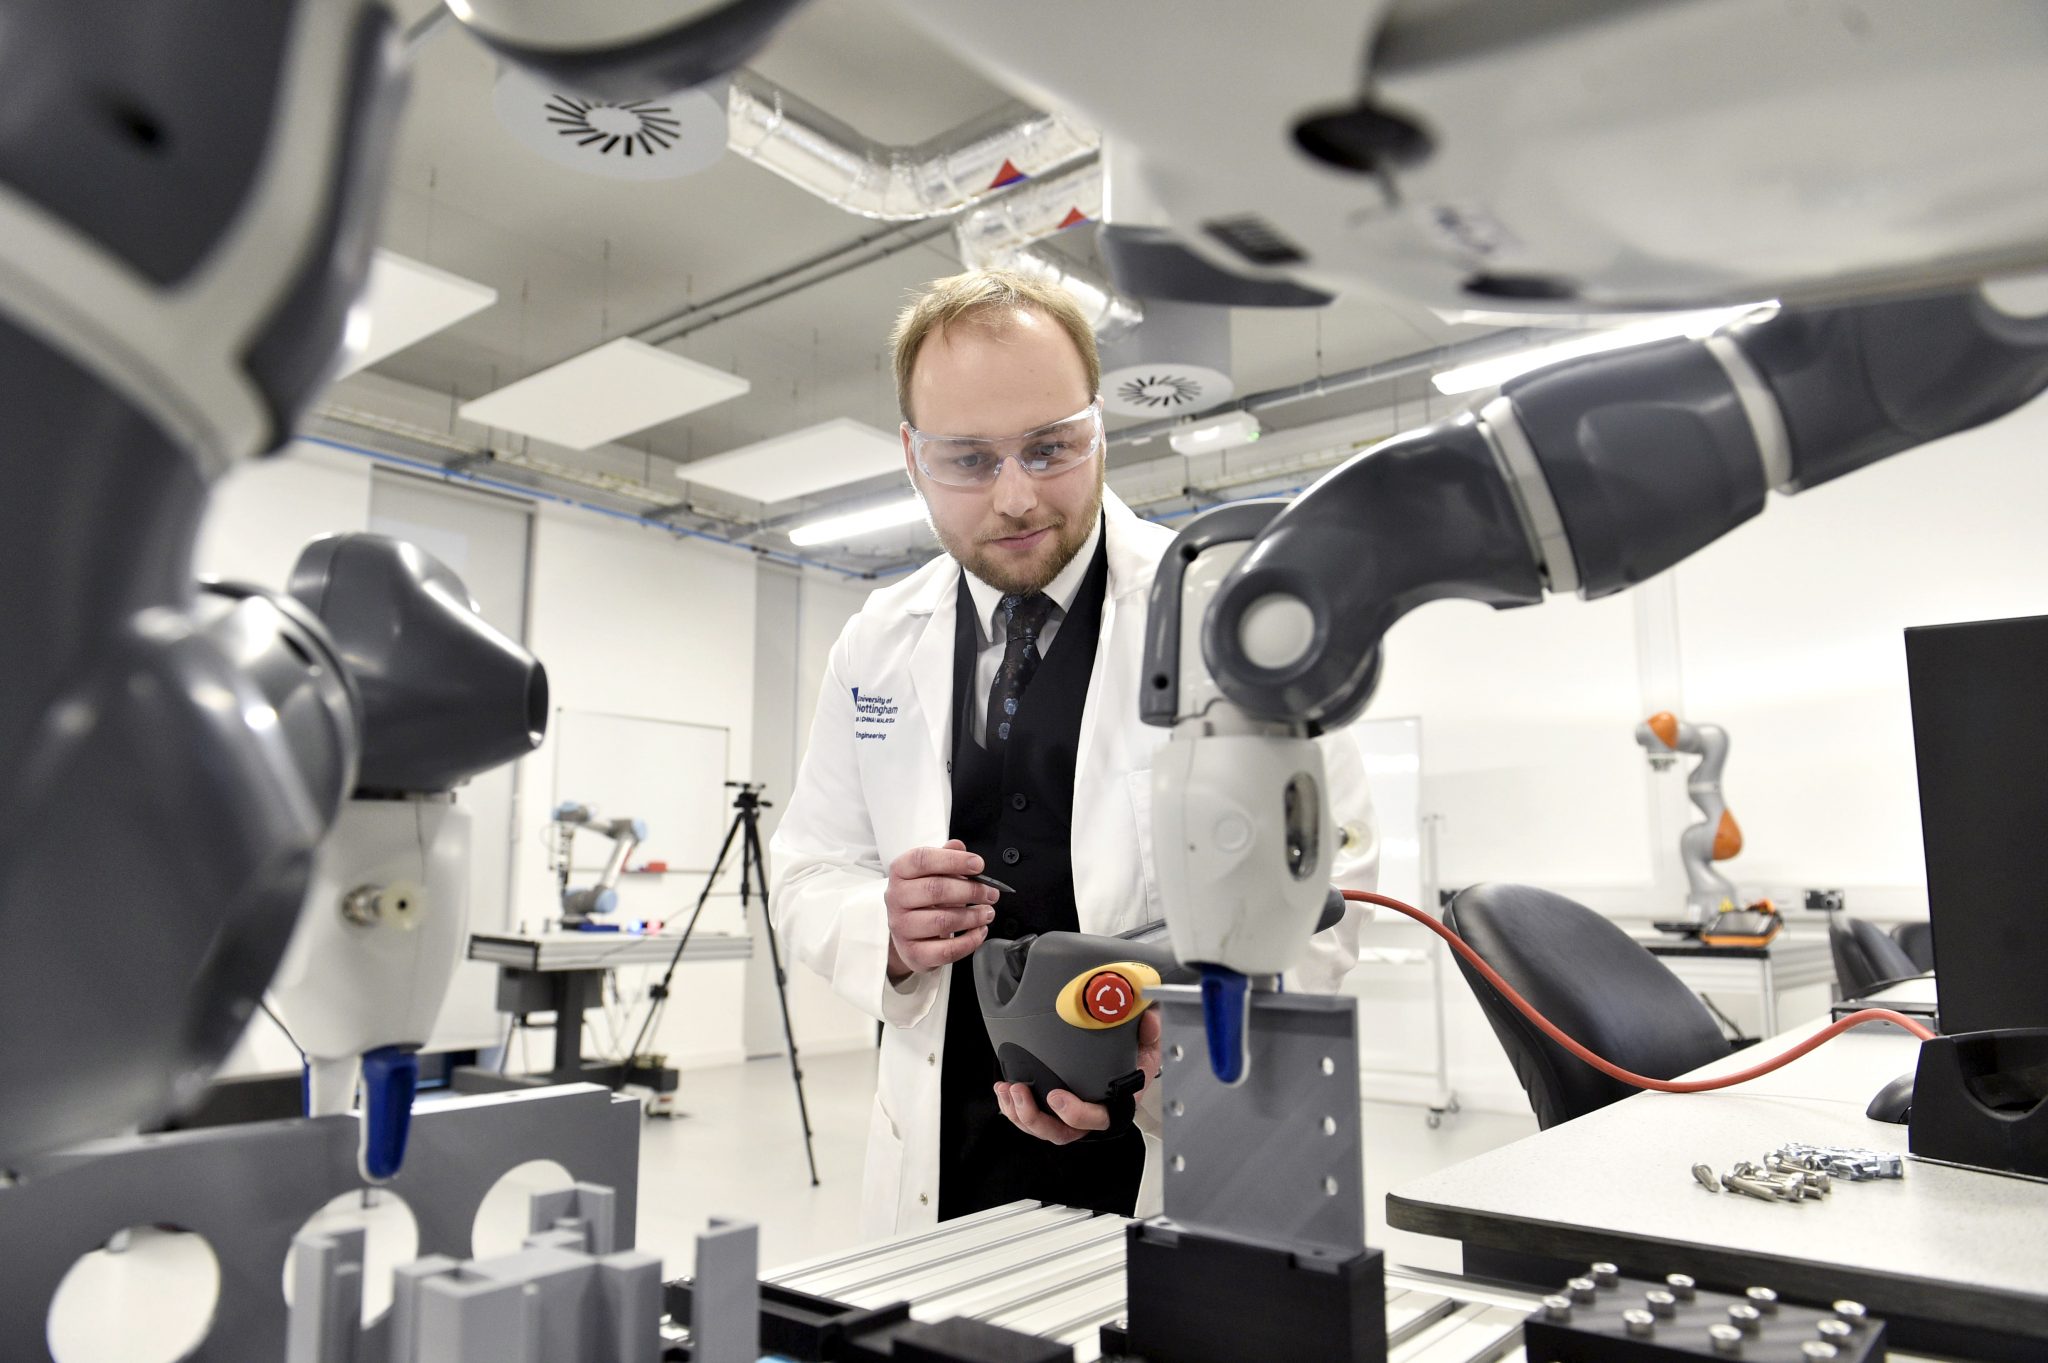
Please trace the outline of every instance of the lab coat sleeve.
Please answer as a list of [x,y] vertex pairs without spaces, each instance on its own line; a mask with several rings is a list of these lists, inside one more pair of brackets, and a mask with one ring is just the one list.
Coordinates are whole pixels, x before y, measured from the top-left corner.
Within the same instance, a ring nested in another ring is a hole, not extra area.
[[[1348,733],[1340,731],[1317,740],[1324,759],[1326,786],[1342,841],[1332,867],[1332,883],[1343,889],[1374,890],[1377,886],[1379,843],[1375,817],[1358,746]],[[1374,914],[1369,906],[1350,903],[1343,919],[1334,927],[1312,937],[1303,961],[1287,976],[1286,987],[1309,992],[1333,993],[1358,960],[1361,924]]]
[[887,870],[879,852],[856,755],[852,693],[843,679],[851,672],[848,655],[860,621],[850,621],[832,650],[795,788],[771,844],[776,875],[772,902],[774,923],[794,958],[827,979],[835,992],[870,1017],[899,1026],[915,1025],[929,1012],[938,991],[938,971],[917,972],[897,986],[888,980]]

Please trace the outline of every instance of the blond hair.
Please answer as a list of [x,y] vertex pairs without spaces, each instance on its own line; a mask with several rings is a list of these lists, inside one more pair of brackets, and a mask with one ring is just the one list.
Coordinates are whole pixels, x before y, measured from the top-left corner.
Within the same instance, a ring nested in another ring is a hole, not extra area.
[[899,409],[905,421],[911,421],[910,384],[917,355],[928,337],[956,323],[1002,324],[996,314],[1018,309],[1034,309],[1057,323],[1070,337],[1084,365],[1089,398],[1099,389],[1101,366],[1092,328],[1073,297],[1063,289],[1012,269],[985,269],[935,280],[898,315],[891,337]]

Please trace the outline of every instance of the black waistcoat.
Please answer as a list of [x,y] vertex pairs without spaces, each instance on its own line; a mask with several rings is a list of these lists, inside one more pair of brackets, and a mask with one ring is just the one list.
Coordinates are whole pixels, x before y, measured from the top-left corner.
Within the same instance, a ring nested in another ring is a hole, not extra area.
[[[1070,859],[1072,807],[1082,714],[1099,639],[1107,578],[1105,533],[1072,605],[1023,695],[1003,752],[992,756],[976,739],[977,661],[983,630],[964,573],[958,587],[955,626],[951,835],[983,858],[988,873],[1017,891],[1000,897],[989,937],[1011,939],[1033,933],[1079,930]],[[1142,1138],[1134,1129],[1061,1147],[1018,1131],[996,1108],[992,1090],[1001,1075],[977,1007],[970,958],[954,964],[942,1076],[939,1216],[948,1219],[1025,1197],[1129,1215],[1134,1206],[1143,1162]]]

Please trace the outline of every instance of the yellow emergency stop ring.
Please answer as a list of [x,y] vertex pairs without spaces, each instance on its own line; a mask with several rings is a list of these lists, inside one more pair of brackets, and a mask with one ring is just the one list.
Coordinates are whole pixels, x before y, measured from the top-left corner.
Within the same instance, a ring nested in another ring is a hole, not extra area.
[[1137,962],[1115,962],[1097,966],[1077,974],[1062,987],[1055,1004],[1059,1018],[1083,1030],[1104,1030],[1122,1025],[1138,1017],[1152,1002],[1145,992],[1160,985],[1161,977],[1153,967]]

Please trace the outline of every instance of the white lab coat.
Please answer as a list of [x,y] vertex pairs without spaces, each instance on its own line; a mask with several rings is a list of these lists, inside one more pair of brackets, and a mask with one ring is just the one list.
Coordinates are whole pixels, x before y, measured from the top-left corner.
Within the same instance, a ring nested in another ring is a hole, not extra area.
[[[947,842],[952,788],[945,763],[950,745],[958,565],[943,555],[903,580],[873,593],[833,647],[797,783],[772,842],[774,921],[793,957],[827,978],[836,992],[884,1026],[863,1186],[862,1234],[873,1237],[905,1232],[936,1222],[941,1075],[951,970],[919,972],[897,987],[887,981],[886,867],[903,851]],[[1104,493],[1108,570],[1100,637],[1082,716],[1073,806],[1072,876],[1081,931],[1112,935],[1164,917],[1151,855],[1150,764],[1169,731],[1141,723],[1138,710],[1147,592],[1173,532],[1140,520],[1111,492]],[[1354,839],[1339,856],[1336,879],[1350,888],[1372,888],[1378,846],[1358,751],[1341,735],[1324,744],[1333,808]],[[1292,986],[1331,991],[1357,957],[1356,913],[1308,947]],[[1155,1115],[1140,1107],[1148,1155],[1139,1213],[1156,1212],[1159,1156]]]

